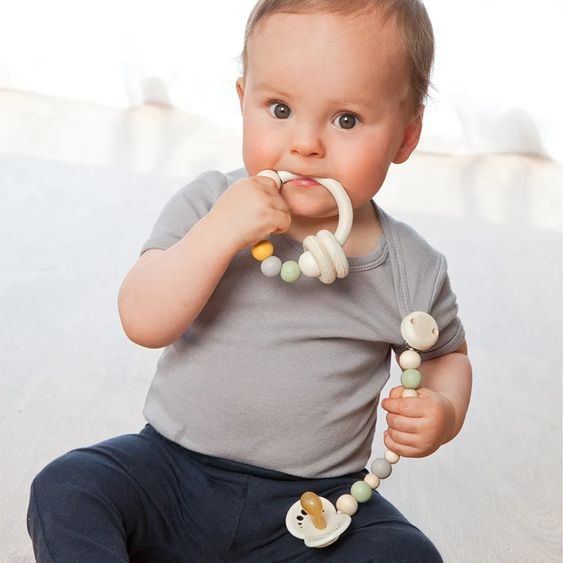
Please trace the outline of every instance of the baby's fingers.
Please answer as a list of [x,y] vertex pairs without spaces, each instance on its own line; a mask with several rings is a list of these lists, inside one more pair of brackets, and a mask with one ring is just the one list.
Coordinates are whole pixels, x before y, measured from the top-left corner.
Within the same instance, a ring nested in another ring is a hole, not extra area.
[[413,435],[406,434],[388,430],[384,432],[384,445],[390,450],[403,457],[420,457],[421,455],[419,449],[414,445],[415,443]]
[[419,398],[386,398],[381,403],[382,407],[389,412],[391,412],[409,417],[425,417],[424,406]]
[[277,234],[287,232],[291,223],[291,215],[283,210],[275,210],[274,223],[275,228],[272,232],[272,234]]
[[419,433],[421,428],[421,421],[424,419],[418,418],[407,417],[392,413],[388,413],[386,417],[387,424],[390,429],[396,430],[401,432],[412,433]]

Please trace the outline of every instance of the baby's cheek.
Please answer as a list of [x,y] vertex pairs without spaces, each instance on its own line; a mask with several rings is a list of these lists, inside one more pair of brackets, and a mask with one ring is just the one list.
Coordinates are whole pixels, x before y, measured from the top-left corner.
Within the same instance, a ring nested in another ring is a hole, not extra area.
[[386,167],[366,165],[366,163],[359,162],[352,169],[349,175],[350,194],[352,201],[356,200],[362,203],[374,196],[380,188],[383,183],[387,169]]
[[243,148],[243,158],[246,168],[251,175],[254,175],[263,169],[272,167],[275,162],[275,156],[272,151],[267,142],[259,142],[260,137],[257,135],[254,136],[250,135],[245,138]]

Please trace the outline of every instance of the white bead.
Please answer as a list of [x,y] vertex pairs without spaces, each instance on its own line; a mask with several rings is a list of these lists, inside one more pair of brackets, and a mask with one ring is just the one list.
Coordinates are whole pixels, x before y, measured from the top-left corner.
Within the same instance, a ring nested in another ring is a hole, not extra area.
[[306,251],[307,252],[302,253],[298,261],[299,266],[303,274],[308,277],[315,278],[319,277],[320,273],[319,267],[313,256],[310,252]]
[[403,390],[402,395],[403,398],[411,398],[418,397],[418,394],[416,390],[414,389],[408,389],[408,388]]
[[409,314],[402,319],[400,328],[401,334],[405,341],[411,346],[416,349],[423,351],[427,350],[433,346],[438,339],[439,334],[438,325],[431,315],[421,311],[416,311]]
[[364,478],[364,482],[365,481],[369,484],[372,489],[376,489],[379,486],[380,482],[380,478],[376,475],[372,473],[368,473]]
[[416,369],[420,366],[421,362],[421,357],[416,351],[412,350],[407,350],[401,354],[399,358],[399,364],[403,370],[410,369]]
[[394,464],[398,462],[400,458],[400,456],[394,452],[390,450],[386,450],[384,456],[384,457],[389,463]]
[[344,514],[352,516],[357,512],[358,508],[358,501],[350,494],[344,494],[337,499],[336,506],[337,510]]
[[268,277],[274,277],[279,275],[282,267],[282,263],[281,259],[276,256],[271,256],[261,262],[261,270],[264,275]]

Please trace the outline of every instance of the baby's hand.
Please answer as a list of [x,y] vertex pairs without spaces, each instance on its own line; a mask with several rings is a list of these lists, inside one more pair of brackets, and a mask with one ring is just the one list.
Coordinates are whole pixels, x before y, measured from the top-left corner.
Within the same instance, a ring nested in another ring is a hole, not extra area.
[[235,243],[239,250],[266,238],[273,233],[279,233],[287,231],[291,222],[291,217],[289,207],[281,196],[274,181],[270,177],[254,176],[237,181],[228,188],[217,201],[209,213],[209,218],[216,219],[218,228],[223,232],[217,235],[227,237]]
[[419,397],[407,398],[401,398],[404,387],[400,386],[392,389],[389,398],[382,400],[382,407],[389,412],[386,417],[389,429],[384,432],[384,443],[387,448],[404,457],[423,457],[432,453],[449,440],[454,429],[455,413],[452,403],[442,395],[430,389],[422,387],[417,390]]

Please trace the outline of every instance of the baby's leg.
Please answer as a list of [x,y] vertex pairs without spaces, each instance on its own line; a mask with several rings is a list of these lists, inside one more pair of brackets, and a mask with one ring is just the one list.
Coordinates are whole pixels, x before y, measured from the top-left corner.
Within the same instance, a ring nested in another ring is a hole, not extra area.
[[48,562],[113,563],[135,561],[157,561],[161,563],[175,563],[202,560],[200,540],[185,532],[185,526],[195,503],[189,492],[194,484],[200,485],[200,477],[178,446],[174,446],[148,427],[139,434],[120,436],[93,446],[72,451],[55,460],[40,472],[32,484],[28,518],[28,527],[39,563]]
[[249,483],[249,493],[236,540],[233,545],[231,561],[252,562],[313,562],[336,563],[346,562],[361,563],[375,562],[400,563],[441,563],[442,559],[432,542],[417,528],[410,523],[395,507],[375,491],[370,502],[361,504],[358,511],[352,518],[351,527],[333,544],[325,548],[307,548],[303,541],[291,536],[285,529],[285,514],[292,503],[296,501],[304,491],[311,490],[335,503],[340,495],[348,492],[352,483],[364,477],[359,473],[357,477],[287,481],[280,479],[269,480],[254,476]]

